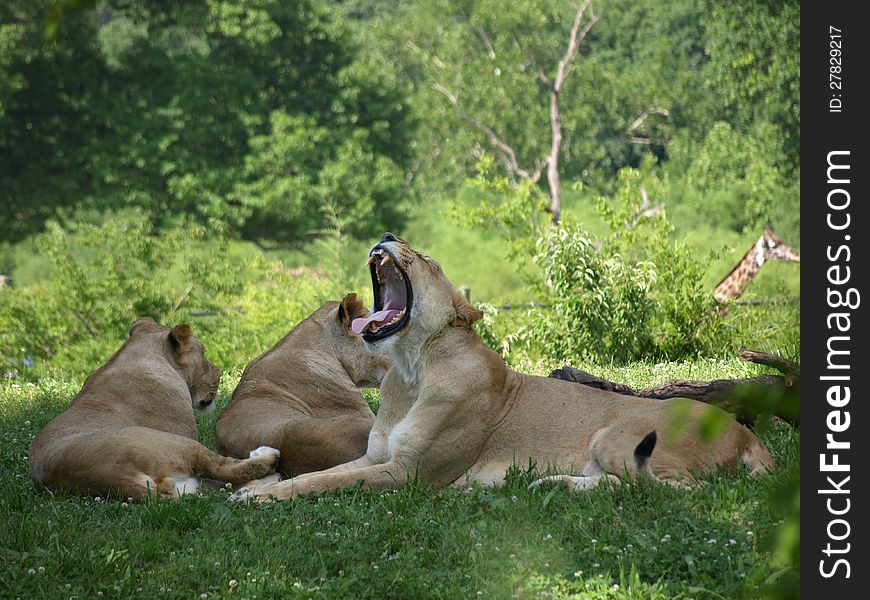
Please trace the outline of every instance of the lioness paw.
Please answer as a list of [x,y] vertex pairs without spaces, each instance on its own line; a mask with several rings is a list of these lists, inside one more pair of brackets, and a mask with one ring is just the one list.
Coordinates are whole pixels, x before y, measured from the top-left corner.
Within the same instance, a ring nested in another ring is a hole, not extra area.
[[249,488],[241,488],[229,496],[227,500],[234,502],[242,502],[255,497]]
[[272,458],[276,463],[280,456],[280,451],[274,448],[266,446],[261,446],[251,451],[249,457],[252,458],[258,458],[265,457]]

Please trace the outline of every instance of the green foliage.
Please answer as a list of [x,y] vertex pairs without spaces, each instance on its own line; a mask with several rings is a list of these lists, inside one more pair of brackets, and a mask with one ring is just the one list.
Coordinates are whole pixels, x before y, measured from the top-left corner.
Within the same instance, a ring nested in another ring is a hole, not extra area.
[[697,211],[705,218],[740,232],[758,233],[775,221],[783,222],[781,208],[793,205],[797,191],[778,165],[781,148],[779,128],[764,123],[756,125],[753,130],[745,133],[721,121],[714,124],[698,146],[683,137],[676,139],[671,150],[671,161],[665,168],[675,182],[679,182],[695,196],[689,201],[677,202],[678,210]]
[[[652,196],[666,195],[667,181],[660,178],[649,160],[641,170],[626,168],[620,171],[615,197],[598,199],[598,210],[611,231],[604,239],[598,239],[572,220],[534,240],[533,236],[541,231],[540,212],[530,208],[536,203],[536,191],[530,186],[513,186],[502,177],[486,178],[486,163],[474,185],[498,200],[493,203],[483,198],[478,206],[454,205],[452,214],[467,225],[495,229],[513,244],[512,262],[521,266],[528,253],[540,270],[530,277],[545,308],[529,310],[525,324],[505,340],[511,351],[521,350],[535,356],[557,356],[565,360],[600,360],[622,363],[644,357],[676,358],[719,352],[726,346],[721,322],[715,315],[713,297],[703,284],[705,265],[688,243],[672,240],[672,227],[662,211],[650,218],[635,215],[639,188],[648,188]],[[491,324],[481,326],[489,345],[498,348]]]
[[[69,231],[54,225],[39,240],[40,249],[51,261],[52,273],[42,286],[5,290],[0,296],[0,353],[4,369],[30,379],[52,372],[87,373],[101,364],[121,344],[132,321],[145,315],[165,324],[188,322],[209,348],[209,357],[221,367],[241,367],[280,338],[294,324],[315,310],[335,289],[328,280],[314,272],[291,273],[259,256],[251,260],[234,259],[219,240],[204,242],[205,229],[194,227],[173,230],[156,237],[147,221],[134,219],[127,221],[110,221],[103,226],[81,225]],[[25,357],[36,363],[32,368],[24,366]]]
[[799,164],[800,137],[800,3],[795,0],[780,0],[773,2],[737,2],[733,3],[709,2],[709,18],[705,19],[706,51],[710,58],[705,70],[706,81],[732,111],[731,116],[738,125],[757,123],[770,123],[777,127],[784,156],[776,162],[792,172]]
[[328,200],[340,208],[349,235],[369,235],[404,222],[411,194],[403,177],[409,154],[402,94],[389,74],[357,56],[356,47],[347,32],[317,2],[213,2],[140,4],[102,2],[93,10],[63,11],[53,42],[44,42],[40,27],[54,4],[51,0],[16,2],[0,10],[0,48],[13,48],[0,59],[0,176],[12,218],[3,220],[0,235],[12,241],[40,228],[47,217],[64,218],[83,209],[116,209],[120,206],[140,206],[154,223],[166,228],[187,220],[207,225],[214,218],[225,222],[236,232],[261,242],[299,244],[323,224],[319,205]]
[[483,228],[494,231],[510,245],[510,258],[516,258],[533,250],[533,240],[544,234],[546,229],[545,216],[546,198],[533,184],[527,181],[514,184],[506,177],[497,174],[495,161],[491,155],[484,154],[477,166],[477,176],[469,181],[470,188],[480,193],[465,201],[454,201],[448,204],[445,215],[468,228]]
[[553,309],[531,314],[527,325],[519,330],[515,339],[529,350],[570,360],[590,358],[610,358],[619,363],[641,356],[655,355],[655,341],[649,325],[655,309],[650,293],[657,276],[654,263],[646,261],[628,262],[619,253],[607,254],[598,250],[594,240],[573,225],[555,231],[539,241],[534,261],[542,267],[543,285],[541,291]]

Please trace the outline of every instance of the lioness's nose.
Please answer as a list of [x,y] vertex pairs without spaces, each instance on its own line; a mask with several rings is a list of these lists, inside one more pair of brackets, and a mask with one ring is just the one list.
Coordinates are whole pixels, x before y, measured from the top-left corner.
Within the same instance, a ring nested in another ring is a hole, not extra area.
[[380,240],[382,242],[394,242],[398,241],[398,238],[390,232],[385,232],[382,236]]

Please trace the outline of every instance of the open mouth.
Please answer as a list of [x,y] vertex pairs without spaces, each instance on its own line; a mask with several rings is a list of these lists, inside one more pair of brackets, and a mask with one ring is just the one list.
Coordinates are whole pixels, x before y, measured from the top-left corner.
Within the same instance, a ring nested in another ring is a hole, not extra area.
[[412,297],[412,288],[408,277],[395,261],[389,252],[379,247],[375,247],[370,254],[368,264],[371,272],[374,302],[374,310],[369,316],[353,320],[351,327],[353,332],[362,336],[364,340],[370,342],[385,338],[398,332],[408,323]]

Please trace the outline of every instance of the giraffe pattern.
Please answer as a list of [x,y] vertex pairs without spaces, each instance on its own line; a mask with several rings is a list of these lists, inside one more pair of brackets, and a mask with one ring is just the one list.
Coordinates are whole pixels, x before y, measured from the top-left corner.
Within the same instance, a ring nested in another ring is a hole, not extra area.
[[783,260],[800,262],[800,253],[789,246],[780,238],[775,235],[768,226],[762,235],[745,254],[738,264],[716,285],[714,292],[714,297],[718,303],[725,303],[741,296],[745,287],[756,275],[766,261],[771,260]]

